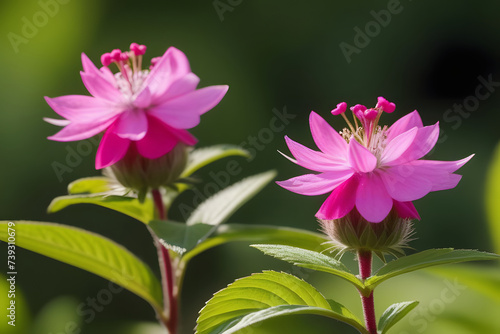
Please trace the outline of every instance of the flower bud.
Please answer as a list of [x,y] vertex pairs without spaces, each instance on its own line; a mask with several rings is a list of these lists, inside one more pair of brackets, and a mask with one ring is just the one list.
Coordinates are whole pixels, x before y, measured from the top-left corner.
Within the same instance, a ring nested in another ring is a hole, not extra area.
[[332,220],[319,220],[324,233],[330,237],[332,246],[332,251],[337,251],[340,256],[347,251],[357,252],[361,250],[374,252],[381,260],[385,262],[384,255],[389,254],[398,257],[404,255],[404,248],[409,248],[408,243],[412,240],[413,232],[413,226],[411,220],[399,217],[394,208],[390,213],[381,223],[372,223],[363,218],[355,208],[350,213],[341,218]]
[[188,157],[189,147],[180,142],[166,154],[156,159],[148,159],[139,154],[134,144],[130,146],[124,158],[111,166],[106,168],[106,175],[114,179],[126,188],[131,189],[138,193],[139,199],[143,199],[149,190],[164,187],[172,186],[179,178],[186,166]]

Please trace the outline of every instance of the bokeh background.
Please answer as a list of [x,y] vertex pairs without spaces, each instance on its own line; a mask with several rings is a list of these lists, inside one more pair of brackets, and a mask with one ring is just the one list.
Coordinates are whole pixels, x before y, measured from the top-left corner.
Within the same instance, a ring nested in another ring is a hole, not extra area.
[[[202,117],[202,123],[191,132],[199,138],[199,147],[222,143],[252,145],[256,152],[252,161],[238,160],[242,170],[231,182],[261,171],[276,169],[280,180],[305,172],[279,155],[276,150],[287,151],[283,135],[313,147],[307,119],[311,109],[325,117],[338,130],[344,126],[342,118],[334,118],[328,113],[338,103],[374,105],[379,94],[396,103],[397,111],[382,120],[388,123],[417,108],[426,124],[440,123],[443,135],[430,158],[455,161],[475,152],[476,156],[461,171],[465,176],[456,189],[431,194],[415,203],[423,219],[416,223],[417,239],[411,245],[418,250],[434,247],[470,248],[493,251],[492,237],[485,217],[484,202],[487,169],[499,138],[500,104],[500,4],[495,1],[328,1],[241,0],[195,1],[1,0],[0,5],[0,157],[1,218],[53,221],[92,230],[118,241],[156,269],[155,254],[148,232],[139,222],[103,208],[83,205],[68,208],[58,214],[45,214],[51,199],[66,193],[66,185],[77,178],[100,174],[94,168],[95,144],[92,152],[70,167],[71,171],[58,176],[53,164],[67,165],[68,152],[77,150],[79,143],[62,143],[45,140],[58,129],[41,119],[56,116],[42,97],[87,93],[79,77],[81,52],[85,52],[97,64],[101,54],[115,48],[127,49],[131,41],[148,45],[146,59],[161,55],[170,46],[176,46],[187,54],[194,72],[201,78],[201,86],[228,84],[231,88],[221,103]],[[109,284],[99,277],[19,248],[17,285],[22,294],[24,309],[19,311],[17,333],[29,333],[28,324],[38,320],[39,333],[67,333],[64,322],[76,318],[76,308]],[[288,270],[316,284],[327,297],[337,299],[361,314],[357,293],[336,279],[295,269],[267,257],[241,243],[215,248],[195,259],[188,270],[183,303],[183,326],[185,333],[191,332],[198,311],[212,294],[239,277],[265,269]],[[315,232],[318,228],[314,215],[324,198],[298,196],[272,184],[232,217],[231,222],[301,227]],[[439,331],[443,333],[485,333],[475,325],[460,325],[460,311],[470,315],[478,310],[499,329],[499,299],[493,304],[469,288],[443,309],[435,312],[423,322],[401,324],[400,334]],[[91,323],[82,322],[81,333],[125,333],[134,323],[155,321],[148,304],[126,291],[116,294]],[[380,288],[378,314],[393,302],[418,299],[428,304],[447,286],[443,277],[428,273],[410,275]],[[254,329],[254,333],[332,333],[334,328],[343,333],[355,333],[352,329],[332,321],[307,316],[271,322]],[[275,115],[285,111],[291,116],[280,131],[268,131]],[[394,11],[381,25],[370,23],[388,7]],[[60,315],[52,323],[39,317],[50,313]],[[179,200],[192,203],[194,194],[190,191]],[[213,181],[207,170],[199,174],[205,182]],[[210,167],[216,172],[225,168],[226,161]],[[355,36],[368,27],[368,40]],[[342,48],[356,48],[347,57]],[[182,221],[182,213],[173,211],[173,217]],[[446,324],[458,326],[452,330],[442,330]],[[484,269],[498,274],[498,266]],[[148,333],[143,326],[137,332]]]

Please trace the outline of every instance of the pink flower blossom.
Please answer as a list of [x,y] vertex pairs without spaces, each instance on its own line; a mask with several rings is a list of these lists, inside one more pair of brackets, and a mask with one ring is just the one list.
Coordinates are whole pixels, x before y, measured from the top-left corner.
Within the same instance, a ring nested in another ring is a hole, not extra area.
[[[47,102],[57,114],[65,118],[64,120],[44,119],[49,123],[65,127],[49,139],[57,141],[74,141],[88,138],[105,131],[96,155],[96,168],[100,169],[111,165],[122,159],[131,145],[135,145],[139,154],[149,159],[156,159],[168,153],[179,141],[192,146],[198,141],[187,130],[199,124],[201,115],[216,106],[224,96],[228,89],[226,85],[214,86],[196,89],[200,79],[191,72],[188,60],[184,53],[171,46],[160,59],[155,57],[149,70],[142,70],[142,57],[146,51],[146,46],[132,43],[128,53],[117,50],[104,54],[101,58],[103,67],[98,69],[86,55],[82,54],[83,71],[81,75],[84,85],[92,96],[70,95],[53,98],[45,98]],[[109,67],[115,63],[119,71],[114,75]]]
[[[462,176],[453,173],[471,159],[473,155],[458,161],[443,161],[421,160],[435,145],[439,136],[439,124],[424,127],[418,112],[414,111],[398,120],[390,127],[377,125],[380,117],[384,111],[389,113],[394,111],[395,105],[380,97],[377,107],[369,109],[360,105],[353,107],[355,127],[344,114],[340,113],[346,120],[350,128],[337,133],[322,117],[312,111],[310,115],[310,127],[313,138],[320,151],[311,150],[285,136],[286,143],[295,159],[287,157],[292,162],[320,174],[308,174],[277,182],[281,187],[299,194],[312,196],[330,193],[316,215],[318,219],[329,220],[342,218],[355,208],[367,221],[375,223],[381,222],[393,208],[401,218],[420,218],[412,202],[425,196],[428,192],[455,188]],[[339,114],[339,106],[332,113]],[[358,119],[362,125],[358,127]]]

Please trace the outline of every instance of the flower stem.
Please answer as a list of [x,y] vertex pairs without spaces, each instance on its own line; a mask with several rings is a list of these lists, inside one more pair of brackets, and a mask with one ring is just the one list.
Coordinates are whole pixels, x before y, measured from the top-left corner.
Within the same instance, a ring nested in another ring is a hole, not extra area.
[[[158,253],[158,257],[162,279],[163,292],[164,296],[164,309],[168,310],[168,314],[160,316],[161,320],[164,324],[170,334],[176,334],[178,325],[178,308],[177,297],[174,288],[175,272],[172,265],[172,260],[168,249],[162,245],[155,233],[151,231]],[[165,220],[167,218],[162,196],[158,189],[154,189],[152,192],[153,198],[158,215],[161,220]]]
[[[370,334],[377,334],[377,329],[375,312],[373,290],[369,296],[365,296],[360,292],[364,315],[366,328]],[[364,280],[371,276],[372,266],[372,251],[367,251],[359,250],[358,253],[359,270],[361,278]]]

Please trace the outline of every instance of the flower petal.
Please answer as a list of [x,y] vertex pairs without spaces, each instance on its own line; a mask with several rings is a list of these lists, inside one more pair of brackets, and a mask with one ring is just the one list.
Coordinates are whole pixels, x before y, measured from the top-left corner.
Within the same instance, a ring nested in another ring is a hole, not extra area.
[[290,191],[300,194],[309,196],[320,195],[331,191],[352,176],[354,172],[348,171],[341,171],[337,172],[327,172],[319,174],[306,174],[283,181],[277,181],[276,183],[280,186]]
[[153,117],[147,116],[148,130],[144,138],[136,142],[136,147],[141,155],[149,159],[155,159],[160,157],[167,153],[175,147],[179,140],[174,134],[170,132],[170,128],[165,126],[163,122]]
[[171,84],[187,74],[191,73],[189,62],[185,54],[181,51],[173,47],[170,47],[155,65],[144,82],[144,86],[149,88],[154,98],[157,98],[163,95],[169,88]]
[[412,202],[401,202],[394,200],[393,202],[393,206],[397,213],[399,217],[406,219],[416,219],[421,220],[421,219],[415,207]]
[[195,145],[198,141],[189,131],[182,129],[178,129],[171,127],[166,124],[162,125],[179,140],[187,145],[191,146]]
[[227,92],[228,86],[210,86],[179,96],[153,108],[148,112],[152,115],[158,118],[167,124],[173,127],[183,129],[189,129],[199,124],[200,118],[199,116],[216,106]]
[[92,75],[85,72],[81,72],[81,77],[84,84],[87,89],[92,96],[109,101],[116,103],[119,103],[123,98],[122,93],[113,85],[102,76],[98,75]]
[[100,124],[92,123],[86,123],[72,122],[54,135],[47,138],[51,140],[64,142],[71,141],[75,141],[89,138],[107,129],[115,120],[115,118],[112,118]]
[[125,155],[130,144],[130,140],[122,138],[117,135],[113,132],[113,126],[104,134],[97,151],[95,165],[96,169],[101,169],[109,166],[117,162],[122,159]]
[[364,174],[360,179],[356,195],[356,207],[360,214],[368,221],[374,223],[380,223],[390,212],[393,205],[393,201],[386,189],[383,182],[377,173]]
[[159,97],[155,100],[155,104],[161,104],[168,100],[190,92],[194,91],[199,83],[200,79],[193,73],[189,73],[176,81],[172,83],[161,97]]
[[150,91],[146,86],[142,91],[138,94],[133,102],[134,106],[140,109],[145,109],[151,106],[152,97]]
[[347,160],[347,153],[348,145],[346,141],[341,137],[339,133],[332,128],[323,118],[313,111],[312,111],[309,118],[311,131],[314,140],[319,149],[323,152],[334,157],[344,160]]
[[44,117],[43,120],[50,124],[63,127],[69,125],[71,122],[68,120],[55,119]]
[[287,136],[285,136],[285,140],[289,149],[292,154],[297,160],[297,164],[308,169],[320,172],[335,171],[342,170],[346,170],[350,169],[346,162],[340,162],[321,152],[315,151],[308,148],[292,140]]
[[392,198],[398,201],[404,202],[416,200],[425,196],[432,190],[432,184],[440,182],[439,178],[443,175],[431,174],[425,171],[425,168],[422,168],[409,164],[390,167],[380,174],[387,190],[387,191]]
[[353,138],[349,142],[348,157],[348,161],[350,166],[355,170],[359,172],[368,173],[372,171],[376,168],[377,164],[377,159],[367,148],[363,146],[359,143]]
[[136,141],[142,139],[146,135],[148,128],[148,122],[145,113],[141,110],[127,110],[121,114],[115,123],[114,130],[115,134],[122,138],[131,140]]
[[108,119],[117,115],[121,110],[115,107],[107,101],[90,96],[76,95],[67,95],[53,98],[45,97],[45,100],[54,111],[61,116],[69,120],[85,123],[100,122],[106,121]]
[[401,118],[397,121],[388,129],[387,142],[390,142],[394,138],[403,133],[415,127],[419,128],[423,127],[423,124],[419,114],[416,110]]
[[415,127],[399,135],[389,142],[383,152],[381,156],[381,162],[380,160],[381,165],[390,165],[403,154],[414,141],[416,136],[419,129]]
[[436,123],[435,125],[419,128],[414,140],[404,153],[397,159],[393,160],[390,164],[401,164],[415,160],[419,159],[429,153],[436,143],[439,137],[439,123]]
[[356,193],[359,181],[356,174],[333,190],[332,192],[325,201],[315,216],[319,219],[326,220],[338,219],[345,216],[353,209],[355,205]]

